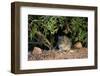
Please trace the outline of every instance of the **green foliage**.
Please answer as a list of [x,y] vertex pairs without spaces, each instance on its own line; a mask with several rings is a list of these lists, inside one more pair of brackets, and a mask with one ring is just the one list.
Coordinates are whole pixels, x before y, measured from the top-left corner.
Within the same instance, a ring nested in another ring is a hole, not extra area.
[[53,45],[56,43],[55,38],[55,34],[57,34],[59,30],[59,28],[62,28],[62,31],[59,32],[64,32],[65,34],[69,36],[73,43],[73,44],[78,41],[82,42],[82,43],[86,48],[87,44],[87,26],[88,28],[87,23],[88,22],[86,17],[72,17],[56,16],[43,16],[39,15],[41,16],[37,15],[39,16],[35,15],[29,15],[28,18],[28,26],[29,32],[28,30],[29,34],[28,32],[29,40],[29,42],[32,42],[37,40],[36,34],[39,30],[45,37],[45,39],[46,37],[48,41]]
[[87,46],[87,36],[88,38],[87,33],[87,29],[88,31],[87,26],[88,28],[87,23],[87,18],[81,17],[75,17],[71,19],[71,34],[72,42],[74,43],[78,41],[83,42],[81,43],[85,46]]

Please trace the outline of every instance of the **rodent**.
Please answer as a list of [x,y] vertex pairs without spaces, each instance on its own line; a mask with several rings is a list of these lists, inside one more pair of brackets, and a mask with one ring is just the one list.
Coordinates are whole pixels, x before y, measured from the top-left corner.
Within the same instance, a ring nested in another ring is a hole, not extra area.
[[72,43],[70,39],[66,36],[58,36],[58,41],[57,46],[58,44],[59,51],[69,51],[71,49]]

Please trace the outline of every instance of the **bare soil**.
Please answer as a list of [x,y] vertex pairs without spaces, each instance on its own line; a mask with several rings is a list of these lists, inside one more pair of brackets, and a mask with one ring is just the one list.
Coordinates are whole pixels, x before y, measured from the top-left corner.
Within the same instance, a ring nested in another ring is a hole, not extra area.
[[29,61],[34,60],[51,60],[64,59],[77,59],[88,58],[88,49],[86,48],[81,48],[79,49],[72,49],[68,51],[67,50],[65,51],[59,51],[55,50],[43,51],[42,54],[34,55],[33,56],[31,52],[28,53],[28,59]]

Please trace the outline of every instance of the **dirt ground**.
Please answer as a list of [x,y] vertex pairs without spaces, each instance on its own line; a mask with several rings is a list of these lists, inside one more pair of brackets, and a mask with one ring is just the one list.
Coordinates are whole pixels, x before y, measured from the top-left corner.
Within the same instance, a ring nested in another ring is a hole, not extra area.
[[86,48],[81,48],[79,49],[72,49],[68,51],[60,51],[54,50],[44,51],[40,54],[34,55],[36,54],[33,55],[30,51],[28,54],[28,59],[29,61],[34,60],[51,60],[64,59],[77,59],[88,58],[88,49]]

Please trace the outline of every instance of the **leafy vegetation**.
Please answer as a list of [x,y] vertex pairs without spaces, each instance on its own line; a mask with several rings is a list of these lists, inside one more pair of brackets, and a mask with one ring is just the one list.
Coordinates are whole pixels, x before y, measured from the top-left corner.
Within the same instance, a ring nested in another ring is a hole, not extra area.
[[78,41],[82,42],[83,46],[86,47],[87,47],[87,33],[88,35],[87,31],[88,23],[87,25],[88,19],[85,17],[73,17],[57,16],[50,16],[34,15],[29,15],[28,18],[28,37],[29,35],[28,41],[32,43],[34,42],[38,42],[43,45],[50,49],[49,47],[53,47],[57,44],[57,40],[56,39],[57,35],[62,34],[66,35],[67,36],[71,39],[73,44]]

